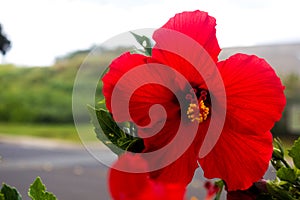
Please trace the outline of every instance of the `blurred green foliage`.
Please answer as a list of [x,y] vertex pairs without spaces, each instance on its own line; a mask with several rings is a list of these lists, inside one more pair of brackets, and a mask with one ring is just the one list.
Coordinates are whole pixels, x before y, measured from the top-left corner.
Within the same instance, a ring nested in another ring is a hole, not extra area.
[[[98,52],[94,53],[94,55],[87,56],[90,50],[73,52],[63,57],[57,59],[55,65],[48,67],[21,67],[10,65],[0,65],[0,122],[15,122],[38,123],[73,123],[72,108],[72,93],[74,81],[78,70],[84,61],[85,72],[91,76],[95,76],[93,70],[89,71],[89,66],[95,66],[105,69],[114,58],[122,53],[124,49],[120,48],[110,50],[98,48]],[[101,83],[100,81],[96,95],[98,100],[102,99],[101,88]],[[91,84],[96,84],[87,80],[83,85],[88,88]]]
[[[66,140],[71,142],[80,143],[81,141],[78,134],[77,133],[76,127],[72,124],[57,124],[25,123],[14,123],[0,122],[0,139],[2,135],[4,138],[6,134],[12,137],[26,136],[41,137],[45,138],[62,140]],[[93,133],[93,128],[89,125],[91,124],[80,124],[78,128],[82,131],[88,133]],[[88,141],[93,141],[95,138],[94,134],[86,134],[85,140]]]
[[66,68],[62,70],[56,67],[48,67],[20,68],[13,66],[8,65],[0,67],[0,87],[1,91],[0,98],[0,121],[21,122],[63,122],[61,123],[70,122],[72,118],[71,106],[71,100],[72,86],[76,71],[72,68]]
[[[285,87],[285,91],[286,99],[287,103],[281,119],[279,122],[277,122],[272,130],[273,135],[278,136],[289,134],[295,134],[299,135],[300,131],[299,130],[295,132],[294,130],[290,130],[290,128],[292,120],[290,114],[295,105],[300,107],[300,92],[299,94],[300,88],[300,78],[298,74],[294,73],[290,73],[281,77],[283,84]],[[297,120],[299,120],[298,124],[300,124],[300,118]]]

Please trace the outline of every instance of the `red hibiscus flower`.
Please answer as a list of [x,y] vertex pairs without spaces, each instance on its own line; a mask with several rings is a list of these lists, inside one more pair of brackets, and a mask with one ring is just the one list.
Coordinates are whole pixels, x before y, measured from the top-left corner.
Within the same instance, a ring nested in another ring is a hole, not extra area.
[[217,193],[219,192],[220,188],[216,185],[208,181],[206,181],[204,185],[205,189],[207,190],[207,194],[205,198],[205,200],[212,200]]
[[[150,175],[153,180],[186,184],[190,182],[199,162],[206,178],[220,178],[224,180],[228,190],[243,190],[248,188],[256,181],[262,177],[267,169],[272,153],[272,137],[270,130],[276,121],[280,119],[285,103],[285,99],[281,82],[269,64],[264,60],[253,55],[236,54],[224,61],[218,61],[218,56],[220,49],[216,38],[215,19],[203,11],[182,12],[174,16],[161,28],[154,33],[153,38],[156,43],[152,51],[152,57],[135,54],[125,53],[111,63],[109,72],[103,78],[103,93],[106,99],[107,107],[117,122],[132,120],[138,125],[138,135],[144,138],[145,148],[143,153],[155,152],[172,143],[168,150],[147,159],[148,164],[151,169],[156,168]],[[226,108],[226,114],[220,134],[216,132],[211,135],[218,142],[211,142],[211,149],[203,156],[199,156],[211,123],[219,115],[213,111],[223,110],[219,108]],[[216,87],[213,78],[220,74],[226,97]],[[152,167],[166,161],[168,165],[161,168]],[[205,53],[198,51],[196,45],[200,45],[204,48]],[[164,108],[164,112],[155,105],[158,104]],[[167,70],[164,66],[168,66],[172,71]],[[180,40],[181,36],[189,39]],[[192,134],[196,127],[196,135]],[[196,61],[191,64],[190,59]],[[185,126],[182,132],[181,126]],[[172,142],[178,136],[177,140]]]
[[118,160],[112,167],[109,172],[109,188],[113,199],[118,200],[164,200],[168,199],[177,200],[183,200],[185,195],[185,187],[184,185],[168,183],[168,184],[156,182],[149,178],[149,173],[133,173],[120,171],[115,168],[122,169],[126,168],[135,169],[138,171],[142,169],[147,170],[147,162],[138,155],[134,155],[129,153],[121,156]]

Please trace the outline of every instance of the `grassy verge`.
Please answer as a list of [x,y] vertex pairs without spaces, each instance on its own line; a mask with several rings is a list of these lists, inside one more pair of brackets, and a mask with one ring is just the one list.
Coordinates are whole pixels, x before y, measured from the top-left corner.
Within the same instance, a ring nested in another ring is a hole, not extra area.
[[[4,135],[19,136],[27,136],[45,138],[65,140],[78,143],[80,142],[80,138],[77,132],[76,128],[74,124],[27,124],[7,123],[0,123],[0,134]],[[91,141],[95,139],[96,137],[92,129],[91,125],[87,124],[83,125],[81,125],[80,128],[81,132],[84,132],[84,138]],[[83,135],[82,133],[81,136]]]
[[[43,138],[63,140],[73,142],[80,143],[82,138],[85,141],[92,142],[94,141],[99,142],[94,132],[91,124],[85,124],[81,125],[76,128],[74,124],[26,124],[10,123],[6,123],[0,122],[0,135],[13,136],[26,136]],[[293,144],[295,139],[296,139],[300,136],[282,136],[278,138],[280,138],[282,142],[285,149],[287,156],[287,151]],[[80,133],[80,138],[77,130],[78,129]]]

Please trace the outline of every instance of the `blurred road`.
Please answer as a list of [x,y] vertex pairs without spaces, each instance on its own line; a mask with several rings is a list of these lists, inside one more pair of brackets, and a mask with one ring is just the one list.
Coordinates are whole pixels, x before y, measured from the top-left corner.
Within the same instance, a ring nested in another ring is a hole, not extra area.
[[110,198],[107,190],[106,179],[107,167],[101,164],[92,157],[87,151],[80,147],[56,148],[45,146],[38,146],[2,143],[0,141],[0,154],[2,158],[0,164],[0,181],[16,187],[20,192],[25,200],[30,199],[27,195],[28,188],[37,176],[40,176],[46,186],[48,191],[52,192],[61,200],[71,200],[94,199],[106,200]]
[[[65,147],[64,145],[47,145],[47,142],[43,145],[32,145],[32,143],[8,143],[0,140],[0,154],[2,158],[0,162],[0,182],[4,182],[17,188],[20,192],[24,200],[30,199],[27,195],[28,188],[37,176],[41,177],[43,182],[46,186],[47,190],[55,194],[59,200],[80,200],[84,199],[91,200],[110,200],[107,188],[107,167],[100,163],[87,152],[81,145]],[[188,189],[188,197],[195,195],[200,199],[204,199],[205,193],[203,186],[204,179],[202,171],[198,170],[194,179]],[[270,168],[265,177],[270,178],[274,177],[274,174]],[[99,151],[104,155],[107,155],[105,148]]]

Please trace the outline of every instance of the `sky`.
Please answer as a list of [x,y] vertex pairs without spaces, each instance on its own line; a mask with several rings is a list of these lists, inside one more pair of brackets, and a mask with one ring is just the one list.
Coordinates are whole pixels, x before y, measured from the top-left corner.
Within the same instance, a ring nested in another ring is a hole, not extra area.
[[99,45],[119,34],[137,29],[150,28],[158,28],[177,13],[185,11],[201,10],[207,12],[217,20],[217,37],[221,48],[237,46],[246,46],[268,44],[276,44],[300,42],[300,28],[299,24],[300,14],[299,0],[176,0],[25,0],[0,0],[0,23],[7,36],[12,42],[12,47],[2,62],[15,64],[21,66],[45,66],[54,64],[55,58],[77,50],[89,48],[93,45]]

